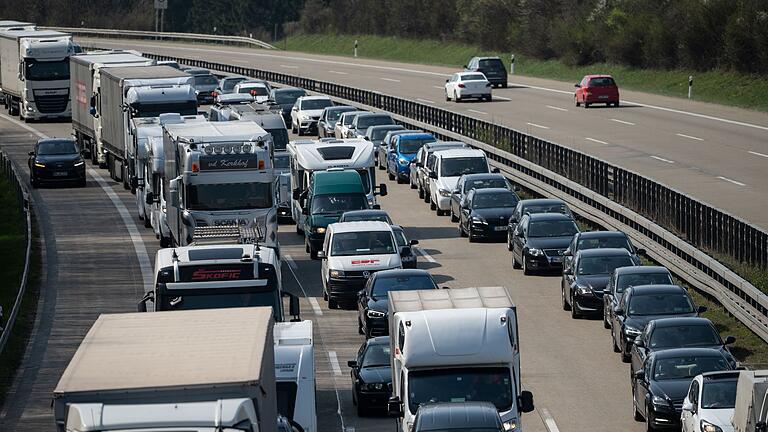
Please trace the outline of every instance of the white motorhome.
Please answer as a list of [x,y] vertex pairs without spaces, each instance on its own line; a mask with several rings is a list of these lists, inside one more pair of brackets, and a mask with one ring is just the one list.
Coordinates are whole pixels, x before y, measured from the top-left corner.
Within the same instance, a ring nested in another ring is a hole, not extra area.
[[69,58],[79,49],[69,34],[53,31],[21,30],[0,31],[0,86],[5,104],[11,115],[18,115],[20,119],[39,120],[71,117]]
[[270,246],[277,247],[277,216],[274,187],[275,179],[271,161],[271,136],[253,121],[231,121],[233,122],[179,123],[163,125],[165,164],[163,189],[166,203],[166,213],[173,245],[186,245],[191,243],[195,227],[208,227],[220,225],[235,225],[258,228],[263,237],[262,241]]
[[485,154],[482,150],[461,148],[435,151],[434,169],[429,171],[429,198],[431,210],[435,210],[439,216],[450,212],[451,196],[460,177],[465,174],[484,173],[491,172]]
[[521,413],[533,411],[533,395],[523,390],[521,384],[519,340],[517,310],[505,287],[476,287],[440,290],[389,291],[389,317],[393,391],[388,410],[391,416],[397,417],[402,432],[410,432],[419,406],[426,403],[478,401],[491,402],[497,407],[507,430],[521,430]]
[[303,226],[305,217],[302,213],[302,203],[300,197],[309,187],[312,174],[317,171],[323,171],[334,168],[355,170],[359,173],[367,196],[369,207],[373,207],[376,203],[375,190],[374,147],[372,143],[363,139],[341,139],[339,140],[301,140],[289,142],[287,149],[290,156],[291,188],[292,188],[291,215],[297,226]]
[[275,323],[274,334],[275,369],[278,406],[278,413],[299,424],[305,432],[317,432],[316,399],[316,388],[314,362],[313,327],[312,321],[304,321]]
[[150,314],[134,313],[101,315],[84,338],[61,377],[53,393],[53,407],[56,430],[60,432],[115,432],[119,431],[190,432],[227,431],[276,432],[278,419],[275,379],[273,322],[270,308],[251,307],[221,310],[213,309]]

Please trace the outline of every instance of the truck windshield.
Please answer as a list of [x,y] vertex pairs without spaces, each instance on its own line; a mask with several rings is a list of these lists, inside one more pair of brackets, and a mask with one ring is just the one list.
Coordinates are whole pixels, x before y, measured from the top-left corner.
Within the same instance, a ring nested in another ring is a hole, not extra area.
[[70,79],[70,66],[69,59],[58,61],[45,62],[28,59],[25,62],[25,79],[32,81],[41,81],[64,80]]
[[266,129],[267,132],[270,133],[273,139],[273,151],[282,151],[286,150],[289,139],[288,133],[287,129],[282,128],[280,129]]
[[410,413],[415,414],[420,405],[429,403],[446,402],[482,401],[492,403],[501,411],[511,409],[513,402],[513,388],[508,367],[490,367],[488,368],[457,368],[417,371],[409,373],[408,382],[408,401]]
[[367,200],[365,195],[361,194],[334,194],[330,195],[320,195],[313,197],[312,201],[311,214],[315,215],[330,214],[337,214],[353,210],[362,210],[367,208]]
[[187,186],[186,191],[187,208],[191,210],[203,210],[207,211],[226,210],[240,210],[269,208],[273,206],[271,189],[272,183],[227,183],[223,184],[193,184]]
[[275,319],[279,321],[283,317],[279,314],[282,306],[276,288],[266,290],[262,286],[252,288],[222,289],[183,291],[167,292],[161,296],[160,310],[187,310],[208,309],[242,307],[271,306],[275,312]]
[[160,114],[171,113],[177,113],[183,116],[188,115],[197,115],[197,104],[196,100],[188,100],[190,101],[163,103],[135,103],[131,105],[134,118],[155,117],[159,117]]

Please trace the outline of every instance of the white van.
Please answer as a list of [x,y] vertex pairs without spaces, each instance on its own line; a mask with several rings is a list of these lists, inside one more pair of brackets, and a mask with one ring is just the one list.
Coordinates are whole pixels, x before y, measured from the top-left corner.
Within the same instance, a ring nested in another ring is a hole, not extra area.
[[452,149],[435,152],[434,170],[429,171],[429,178],[430,208],[437,211],[437,215],[446,215],[450,210],[451,195],[460,177],[465,174],[486,173],[491,172],[484,152],[480,150],[466,148],[468,149]]
[[402,268],[400,253],[391,226],[385,222],[373,221],[335,223],[328,226],[325,237],[322,251],[318,251],[318,258],[322,259],[322,275],[324,299],[328,301],[329,308],[336,308],[340,300],[354,305],[359,291],[363,289],[368,278],[373,273],[377,271]]

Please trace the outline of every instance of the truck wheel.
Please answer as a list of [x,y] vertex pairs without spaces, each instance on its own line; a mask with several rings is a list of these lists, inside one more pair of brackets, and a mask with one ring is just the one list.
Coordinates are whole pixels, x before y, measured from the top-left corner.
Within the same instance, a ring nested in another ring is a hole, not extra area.
[[[395,180],[395,176],[390,172],[389,171],[388,169],[387,171],[388,177],[390,181]],[[398,182],[399,184],[399,181]]]
[[163,236],[161,233],[160,238],[160,247],[163,248],[167,248],[172,246],[172,242],[170,237]]
[[145,216],[143,219],[144,227],[146,228],[150,228],[152,227],[151,223],[151,219],[150,217],[145,215]]
[[[123,163],[122,168],[121,175],[123,188],[126,190],[131,190],[131,188],[128,181],[127,170],[127,166]],[[131,192],[135,193],[135,189]]]
[[337,300],[329,297],[328,301],[328,305],[329,309],[337,309],[338,307],[338,305]]

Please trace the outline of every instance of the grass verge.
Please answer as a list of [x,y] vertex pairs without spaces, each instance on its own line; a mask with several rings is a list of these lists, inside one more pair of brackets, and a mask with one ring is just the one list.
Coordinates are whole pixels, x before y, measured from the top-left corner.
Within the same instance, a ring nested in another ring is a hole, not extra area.
[[[539,60],[516,54],[515,74],[557,80],[576,84],[584,75],[591,73],[608,73],[616,78],[621,88],[681,98],[687,98],[688,76],[694,75],[694,99],[703,101],[764,111],[768,111],[768,79],[764,76],[722,71],[699,72],[687,70],[671,70],[635,69],[613,64],[596,64],[585,66],[569,66],[558,60]],[[276,43],[277,48],[316,54],[352,56],[355,39],[359,41],[358,56],[368,58],[413,63],[447,66],[459,68],[475,55],[499,55],[508,65],[510,53],[488,51],[472,45],[432,40],[419,40],[367,35],[297,34]]]

